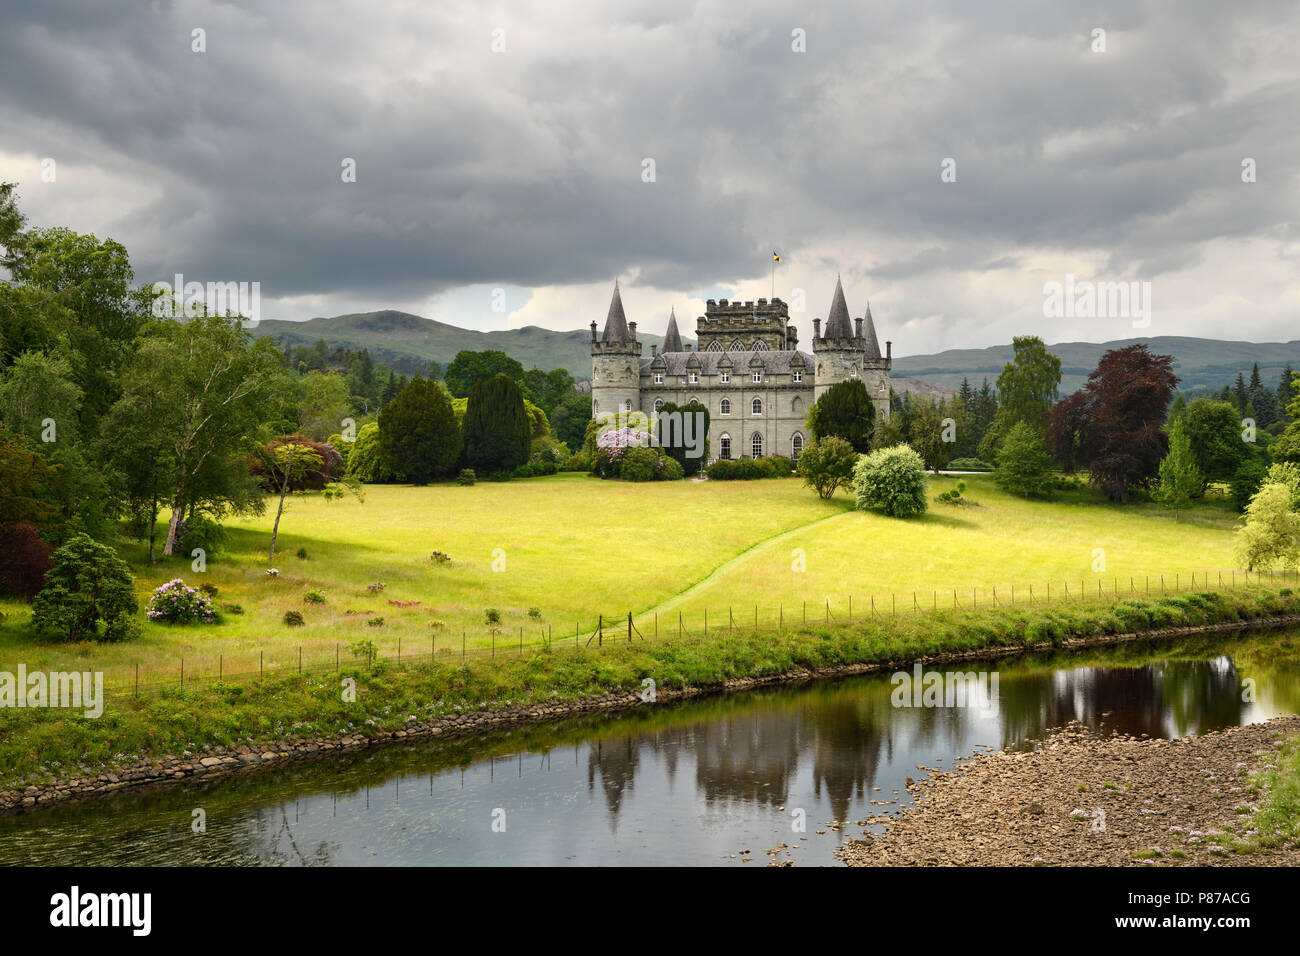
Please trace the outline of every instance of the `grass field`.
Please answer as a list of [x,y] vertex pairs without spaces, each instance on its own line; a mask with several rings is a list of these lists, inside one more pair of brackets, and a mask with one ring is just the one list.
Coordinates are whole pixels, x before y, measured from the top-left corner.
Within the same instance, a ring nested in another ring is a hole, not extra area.
[[[1053,502],[1027,501],[1002,494],[988,477],[967,477],[967,495],[981,506],[956,508],[935,504],[922,519],[903,521],[854,511],[844,493],[824,502],[795,480],[631,484],[565,474],[544,478],[471,486],[369,486],[364,500],[326,501],[318,496],[291,498],[281,525],[274,579],[266,574],[271,515],[230,520],[231,547],[199,574],[181,557],[150,567],[141,544],[124,540],[119,546],[136,573],[142,604],[152,588],[174,577],[219,588],[218,604],[240,604],[244,614],[225,614],[220,625],[177,627],[144,623],[141,639],[118,645],[65,645],[36,642],[26,626],[27,606],[3,604],[9,622],[0,631],[0,669],[87,669],[91,660],[113,683],[140,671],[141,683],[176,679],[182,657],[187,675],[230,674],[295,665],[301,647],[306,661],[349,656],[349,643],[370,640],[385,654],[428,655],[435,638],[441,647],[518,646],[520,627],[531,644],[546,630],[558,641],[588,636],[600,614],[608,620],[635,613],[640,628],[675,627],[679,611],[696,634],[706,609],[715,628],[730,618],[752,622],[756,604],[764,625],[794,623],[804,604],[842,620],[851,597],[860,616],[874,598],[883,610],[893,594],[900,605],[947,603],[990,602],[994,586],[1004,604],[1015,585],[1017,602],[1045,599],[1049,582],[1058,600],[1066,587],[1126,591],[1132,578],[1141,591],[1148,576],[1187,587],[1192,574],[1231,569],[1231,532],[1236,520],[1225,501],[1211,499],[1179,517],[1149,505],[1113,506],[1088,490],[1061,493]],[[502,619],[495,639],[485,623],[485,609],[498,608]],[[288,609],[301,610],[307,624],[289,628],[282,618]],[[326,604],[306,605],[302,597],[310,588],[324,592]],[[953,486],[955,479],[939,478],[931,483],[931,495]],[[437,565],[428,558],[435,549],[451,555],[452,563]],[[1105,550],[1105,572],[1093,571],[1096,548]],[[378,595],[365,588],[376,581],[386,586]]]

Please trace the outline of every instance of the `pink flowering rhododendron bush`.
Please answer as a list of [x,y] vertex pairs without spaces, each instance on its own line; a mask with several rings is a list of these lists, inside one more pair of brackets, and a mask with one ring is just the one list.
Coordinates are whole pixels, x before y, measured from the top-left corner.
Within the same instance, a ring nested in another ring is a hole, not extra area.
[[149,620],[154,622],[183,624],[192,623],[217,623],[216,610],[210,598],[196,589],[186,585],[182,579],[178,578],[165,583],[154,590],[148,603],[146,613]]

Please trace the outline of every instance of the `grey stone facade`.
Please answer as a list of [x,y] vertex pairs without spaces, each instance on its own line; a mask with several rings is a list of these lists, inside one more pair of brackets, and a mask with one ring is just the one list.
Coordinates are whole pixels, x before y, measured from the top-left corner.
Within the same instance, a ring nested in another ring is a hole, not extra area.
[[683,348],[674,313],[670,317],[663,350],[644,357],[636,336],[636,323],[627,322],[616,283],[603,333],[598,339],[596,322],[591,323],[593,418],[633,410],[652,416],[664,403],[686,404],[694,400],[710,410],[707,458],[763,457],[776,454],[795,458],[810,438],[806,424],[807,408],[831,385],[857,376],[864,380],[879,415],[889,417],[890,342],[881,357],[869,308],[863,318],[851,322],[838,279],[824,337],[820,319],[814,319],[813,355],[797,350],[797,332],[789,320],[788,305],[778,298],[740,303],[708,300],[706,314],[697,320],[698,351]]

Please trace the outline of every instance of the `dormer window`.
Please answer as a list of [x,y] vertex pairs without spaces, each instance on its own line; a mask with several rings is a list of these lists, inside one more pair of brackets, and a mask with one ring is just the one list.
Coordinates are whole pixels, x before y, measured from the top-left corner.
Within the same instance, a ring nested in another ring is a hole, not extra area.
[[752,379],[753,383],[760,383],[763,381],[762,372],[757,370],[752,373]]
[[730,383],[730,373],[727,371],[722,371],[720,379],[721,383],[725,385]]
[[699,376],[698,372],[692,371],[689,374],[689,384],[697,384],[699,380]]
[[793,382],[798,383],[802,382],[802,370],[797,369],[792,371],[792,378]]
[[654,384],[659,385],[663,384],[664,380],[664,376],[663,373],[655,372],[653,378]]

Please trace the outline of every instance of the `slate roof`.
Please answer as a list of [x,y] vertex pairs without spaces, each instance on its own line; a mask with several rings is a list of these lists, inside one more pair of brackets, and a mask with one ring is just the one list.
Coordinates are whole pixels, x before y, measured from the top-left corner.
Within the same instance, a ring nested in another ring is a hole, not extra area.
[[616,283],[603,332],[602,341],[608,343],[629,343],[631,340],[617,283]]
[[720,364],[725,356],[729,360],[731,370],[740,369],[741,373],[749,367],[751,361],[756,357],[768,373],[780,374],[787,373],[793,368],[806,370],[813,368],[813,356],[796,350],[759,350],[755,351],[700,351],[661,353],[656,358],[641,358],[640,363],[641,373],[648,373],[653,365],[656,371],[663,371],[670,376],[683,376],[687,374],[688,362],[693,358],[698,361],[698,371],[704,375],[717,374],[719,367],[727,368],[727,364]]
[[882,357],[872,319],[869,303],[868,303],[865,317],[864,328],[864,337],[866,341],[865,352],[866,359],[878,359]]
[[667,352],[683,352],[683,345],[679,332],[674,309],[670,313],[670,317],[662,346],[662,351]]
[[831,339],[846,339],[854,337],[854,330],[849,314],[839,276],[837,282],[830,311],[824,331],[824,338]]

